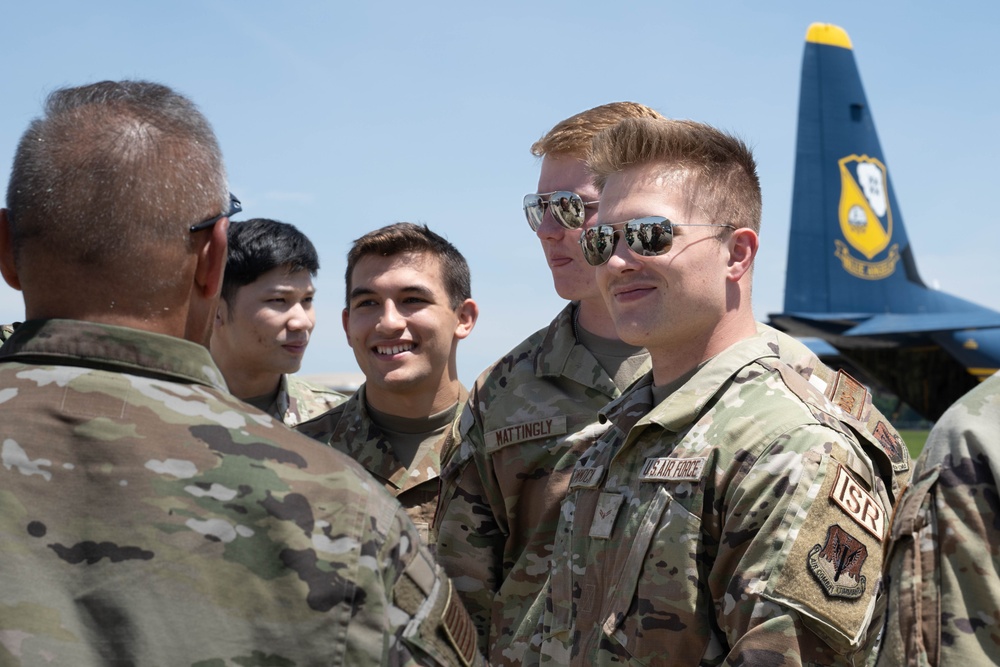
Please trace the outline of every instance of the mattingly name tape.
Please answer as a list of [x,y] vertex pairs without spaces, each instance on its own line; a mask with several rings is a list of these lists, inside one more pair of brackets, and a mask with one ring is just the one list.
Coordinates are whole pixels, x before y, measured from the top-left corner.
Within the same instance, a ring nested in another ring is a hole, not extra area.
[[699,481],[704,474],[707,457],[684,458],[664,457],[652,457],[646,459],[639,477],[640,481]]
[[884,536],[884,520],[883,512],[873,496],[869,493],[854,480],[843,466],[838,464],[837,476],[829,495],[830,499],[843,509],[852,519],[881,542]]
[[566,433],[566,416],[559,416],[514,425],[485,433],[485,443],[488,448],[493,449],[507,445]]

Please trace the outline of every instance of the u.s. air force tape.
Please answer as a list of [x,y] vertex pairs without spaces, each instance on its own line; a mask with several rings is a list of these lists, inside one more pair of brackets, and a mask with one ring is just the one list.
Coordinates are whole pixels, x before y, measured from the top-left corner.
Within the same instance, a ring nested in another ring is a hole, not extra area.
[[674,457],[652,457],[646,459],[639,477],[639,481],[699,481],[704,474],[707,457],[678,458]]

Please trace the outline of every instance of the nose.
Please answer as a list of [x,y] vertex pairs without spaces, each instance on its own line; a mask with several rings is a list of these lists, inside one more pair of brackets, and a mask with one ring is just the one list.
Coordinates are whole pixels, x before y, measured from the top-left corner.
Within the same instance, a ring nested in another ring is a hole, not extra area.
[[540,239],[544,239],[556,241],[562,239],[567,230],[556,220],[552,214],[550,205],[545,205],[544,212],[541,222],[536,233]]
[[630,249],[624,237],[624,232],[621,230],[615,230],[612,241],[614,245],[612,253],[609,259],[605,264],[610,270],[618,272],[629,270],[633,270],[639,267],[641,259]]
[[407,322],[392,300],[386,300],[384,306],[375,330],[382,334],[397,332],[405,328]]
[[311,306],[300,302],[292,306],[287,324],[287,329],[295,331],[303,331],[311,332],[315,325],[315,317]]

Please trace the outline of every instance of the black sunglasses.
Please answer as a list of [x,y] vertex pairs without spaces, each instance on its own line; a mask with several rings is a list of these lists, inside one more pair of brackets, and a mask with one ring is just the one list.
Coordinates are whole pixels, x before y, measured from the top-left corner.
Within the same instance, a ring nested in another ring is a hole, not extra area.
[[554,219],[563,227],[571,230],[580,229],[583,225],[586,215],[585,208],[600,203],[596,201],[584,202],[581,196],[573,192],[567,191],[557,191],[549,193],[526,194],[523,199],[523,207],[528,223],[532,230],[536,231],[540,228],[546,207],[548,207]]
[[229,194],[230,202],[230,207],[228,211],[193,225],[188,230],[193,233],[212,227],[220,220],[225,217],[231,217],[241,212],[242,210],[241,202],[231,193]]
[[579,240],[585,260],[594,267],[608,262],[614,252],[617,241],[616,232],[620,229],[630,250],[639,256],[658,256],[667,253],[672,245],[674,226],[727,227],[734,230],[734,225],[724,224],[694,223],[672,223],[669,219],[659,216],[649,216],[619,223],[609,224],[600,224],[584,231]]

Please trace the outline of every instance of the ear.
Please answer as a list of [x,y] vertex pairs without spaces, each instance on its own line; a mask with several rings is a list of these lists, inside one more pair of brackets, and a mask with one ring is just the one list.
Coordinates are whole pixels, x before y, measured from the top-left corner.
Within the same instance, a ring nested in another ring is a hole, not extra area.
[[748,227],[734,230],[728,242],[729,254],[729,259],[727,267],[727,281],[738,282],[750,272],[759,244],[758,234]]
[[206,299],[214,299],[220,294],[227,257],[227,232],[229,224],[229,218],[222,218],[211,228],[208,241],[197,250],[197,262],[194,280],[197,294]]
[[458,322],[455,332],[455,338],[459,340],[466,338],[472,331],[478,318],[479,311],[478,306],[475,301],[470,298],[465,300],[456,311],[458,318]]
[[0,211],[0,273],[9,286],[17,290],[21,290],[21,286],[14,259],[14,249],[12,243],[9,215],[7,209],[3,208]]
[[351,341],[349,330],[349,309],[345,307],[342,311],[342,325],[344,330],[348,345],[353,348]]

